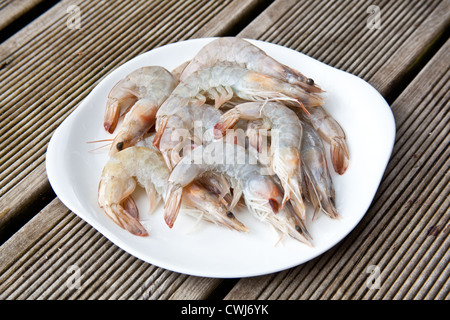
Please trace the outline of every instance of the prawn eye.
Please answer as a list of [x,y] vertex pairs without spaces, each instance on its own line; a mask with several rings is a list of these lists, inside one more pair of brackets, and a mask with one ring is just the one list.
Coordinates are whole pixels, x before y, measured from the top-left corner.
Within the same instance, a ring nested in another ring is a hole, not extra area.
[[306,81],[307,84],[310,85],[314,85],[314,80],[310,78],[309,77]]
[[123,149],[123,142],[118,142],[116,145],[117,150],[120,151]]
[[299,225],[295,225],[295,227],[296,231],[302,234],[303,232],[300,226]]
[[234,214],[230,211],[229,211],[226,213],[227,217],[232,219],[235,218]]

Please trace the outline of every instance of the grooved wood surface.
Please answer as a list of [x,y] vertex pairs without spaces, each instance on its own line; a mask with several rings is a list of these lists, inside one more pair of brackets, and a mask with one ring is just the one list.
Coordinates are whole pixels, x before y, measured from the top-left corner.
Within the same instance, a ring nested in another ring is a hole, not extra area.
[[[369,1],[279,0],[272,3],[252,20],[246,20],[261,5],[261,1],[141,1],[116,1],[106,5],[101,1],[75,1],[63,0],[12,37],[0,45],[0,198],[0,230],[8,227],[8,222],[27,208],[48,188],[44,164],[46,146],[52,133],[98,82],[113,69],[135,56],[160,45],[194,37],[224,35],[240,24],[238,36],[259,39],[289,47],[363,78],[390,100],[398,132],[393,154],[372,205],[360,224],[341,242],[323,255],[298,267],[261,277],[227,280],[196,277],[171,272],[143,262],[118,248],[69,210],[56,197],[0,247],[0,299],[205,299],[212,296],[223,296],[227,299],[449,299],[449,218],[448,133],[450,43],[446,40],[450,19],[450,1],[390,1],[384,0]],[[67,29],[67,9],[72,3],[78,5],[82,13],[80,29]],[[370,16],[366,9],[371,5],[379,5],[381,16],[380,29],[368,29],[367,22]],[[373,288],[369,271],[375,267],[380,272],[379,287]],[[73,282],[73,272],[81,272],[80,286]]]

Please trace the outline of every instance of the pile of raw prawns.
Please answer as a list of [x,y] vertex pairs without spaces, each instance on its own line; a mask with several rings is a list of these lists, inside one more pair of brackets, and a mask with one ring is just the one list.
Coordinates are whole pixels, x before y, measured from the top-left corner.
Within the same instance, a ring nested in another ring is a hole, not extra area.
[[235,215],[237,208],[244,206],[258,219],[273,226],[283,237],[287,235],[310,245],[312,238],[306,227],[307,204],[313,208],[313,217],[322,212],[333,219],[339,216],[335,203],[335,193],[326,158],[329,151],[333,171],[343,175],[349,164],[349,154],[343,129],[324,107],[323,89],[312,79],[272,58],[251,42],[240,38],[225,37],[215,39],[203,47],[193,58],[171,71],[159,66],[146,66],[135,70],[115,84],[107,98],[104,120],[104,129],[114,135],[109,152],[109,158],[103,170],[98,191],[98,203],[107,215],[119,226],[135,235],[147,236],[148,232],[139,219],[139,211],[132,195],[137,185],[145,189],[152,212],[161,199],[164,205],[164,221],[172,229],[180,210],[195,215],[201,219],[235,230],[245,232],[250,231]]

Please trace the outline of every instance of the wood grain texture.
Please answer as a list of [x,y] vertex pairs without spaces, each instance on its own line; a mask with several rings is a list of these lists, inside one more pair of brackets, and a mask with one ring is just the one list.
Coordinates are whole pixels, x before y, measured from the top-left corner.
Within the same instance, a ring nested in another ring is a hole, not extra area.
[[[389,1],[385,0],[369,1],[342,1],[306,0],[300,1],[284,0],[275,2],[239,34],[240,37],[251,38],[277,43],[303,53],[332,66],[357,75],[370,83],[379,91],[386,95],[396,81],[402,81],[403,77],[420,59],[432,43],[448,29],[450,22],[450,1],[428,1],[426,6],[420,1]],[[380,7],[380,29],[369,29],[367,24],[371,17],[367,10],[372,4]]]
[[[274,274],[240,280],[228,294],[226,299],[448,299],[448,127],[448,43],[392,104],[397,124],[397,138],[393,155],[371,208],[356,229],[338,245],[323,255],[298,267]],[[160,45],[192,37],[220,35],[243,14],[237,9],[250,10],[257,1],[210,2],[182,1],[182,5],[174,7],[172,1],[150,1],[138,9],[125,0],[104,8],[99,1],[82,2],[63,0],[22,32],[0,45],[1,81],[7,85],[0,87],[0,132],[2,137],[15,136],[3,143],[0,155],[0,218],[6,221],[14,216],[13,207],[18,213],[27,200],[23,192],[28,186],[34,191],[49,188],[44,169],[45,147],[53,131],[103,77],[114,68],[138,54]],[[118,248],[55,199],[0,248],[0,299],[206,299],[221,285],[221,280],[188,276],[164,270],[143,262]],[[238,36],[260,39],[284,45],[362,77],[385,94],[395,83],[405,81],[404,76],[448,25],[448,1],[430,1],[427,7],[419,1],[301,1],[281,0],[273,3],[241,32]],[[82,10],[82,29],[68,30],[66,24],[66,6],[76,3]],[[373,3],[380,6],[382,15],[381,30],[367,29],[367,7]],[[369,290],[366,285],[369,265],[380,265],[382,284],[379,290]],[[78,267],[82,275],[80,288],[70,288],[72,266]]]
[[7,229],[18,219],[27,218],[23,216],[27,215],[26,211],[36,203],[40,197],[48,191],[49,185],[46,175],[45,167],[44,165],[40,165],[30,172],[27,178],[29,179],[19,181],[15,187],[1,197],[0,198],[0,234],[6,234]]

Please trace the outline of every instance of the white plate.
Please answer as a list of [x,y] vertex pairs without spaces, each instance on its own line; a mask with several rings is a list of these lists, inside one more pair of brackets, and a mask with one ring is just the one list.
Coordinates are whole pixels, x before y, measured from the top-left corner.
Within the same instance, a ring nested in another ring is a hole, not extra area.
[[122,249],[147,262],[173,271],[199,276],[225,278],[255,276],[283,270],[306,262],[318,256],[342,240],[358,223],[367,211],[378,187],[392,151],[395,135],[395,123],[390,107],[379,93],[371,86],[360,78],[326,65],[296,51],[275,44],[251,40],[256,45],[281,62],[299,70],[313,79],[327,91],[326,109],[340,122],[346,132],[351,159],[349,168],[342,177],[332,173],[336,194],[337,209],[342,217],[338,220],[332,220],[322,214],[313,221],[308,220],[307,225],[313,239],[314,247],[309,247],[292,239],[286,238],[276,246],[279,236],[272,228],[258,221],[247,212],[236,212],[237,217],[252,230],[246,234],[233,231],[205,222],[196,225],[196,220],[181,213],[172,229],[166,226],[162,217],[162,206],[152,215],[145,215],[148,207],[143,194],[138,195],[137,202],[149,233],[148,237],[133,236],[113,223],[97,205],[97,189],[102,169],[107,160],[107,149],[92,152],[95,146],[86,142],[112,137],[103,130],[103,112],[108,93],[115,83],[132,71],[145,65],[159,65],[171,70],[183,62],[193,57],[200,48],[213,39],[208,38],[184,41],[160,47],[136,57],[115,70],[102,80],[70,116],[57,128],[48,146],[46,160],[46,167],[49,180],[56,194],[65,205]]

